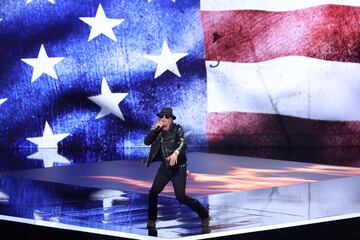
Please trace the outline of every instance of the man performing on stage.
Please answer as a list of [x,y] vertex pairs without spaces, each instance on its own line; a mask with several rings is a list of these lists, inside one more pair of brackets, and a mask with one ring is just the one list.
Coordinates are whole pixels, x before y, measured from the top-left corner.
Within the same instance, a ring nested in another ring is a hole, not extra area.
[[147,228],[156,228],[157,212],[158,194],[160,194],[168,182],[171,180],[177,200],[181,203],[186,205],[191,209],[196,212],[201,219],[201,227],[209,227],[209,212],[203,207],[199,201],[190,197],[185,194],[187,164],[187,160],[185,152],[186,144],[182,127],[178,124],[173,122],[176,118],[173,114],[172,108],[168,107],[164,107],[158,115],[158,121],[152,126],[151,130],[145,138],[144,143],[151,146],[148,158],[146,164],[147,168],[153,161],[160,161],[162,162],[158,170],[149,193],[148,208],[148,217]]

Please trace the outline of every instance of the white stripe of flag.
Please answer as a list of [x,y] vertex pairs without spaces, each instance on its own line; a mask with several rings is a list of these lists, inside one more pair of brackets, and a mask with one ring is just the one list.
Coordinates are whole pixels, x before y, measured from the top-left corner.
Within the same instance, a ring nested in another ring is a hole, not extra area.
[[360,6],[360,0],[201,0],[200,5],[201,11],[214,11],[237,10],[254,10],[277,11],[287,11],[306,8],[311,7],[322,5],[330,4],[352,6]]
[[360,120],[360,64],[329,61],[297,56],[291,56],[258,63],[244,63],[220,62],[217,67],[212,67],[218,62],[206,61],[207,72],[208,112],[239,112],[262,113],[278,114],[310,119],[337,121],[347,121]]

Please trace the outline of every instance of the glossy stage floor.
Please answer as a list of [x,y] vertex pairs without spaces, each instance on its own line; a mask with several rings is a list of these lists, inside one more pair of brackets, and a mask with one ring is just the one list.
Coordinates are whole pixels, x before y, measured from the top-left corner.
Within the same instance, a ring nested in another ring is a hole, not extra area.
[[[356,157],[333,160],[334,154],[327,160],[314,155],[305,162],[293,157],[299,155],[245,154],[235,151],[192,151],[188,153],[188,163],[191,174],[187,182],[187,193],[196,198],[209,209],[212,218],[209,228],[201,228],[200,221],[195,214],[186,207],[178,203],[174,196],[170,182],[159,199],[159,217],[156,230],[148,231],[146,227],[147,215],[147,194],[158,166],[158,162],[147,169],[141,160],[148,149],[132,149],[128,157],[117,159],[118,155],[115,151],[109,155],[98,153],[75,154],[70,158],[68,153],[62,153],[52,149],[44,149],[28,155],[23,152],[2,153],[0,196],[0,220],[103,235],[131,239],[202,239],[231,236],[240,236],[247,233],[305,225],[360,217],[360,164]],[[290,158],[285,161],[284,156]]]

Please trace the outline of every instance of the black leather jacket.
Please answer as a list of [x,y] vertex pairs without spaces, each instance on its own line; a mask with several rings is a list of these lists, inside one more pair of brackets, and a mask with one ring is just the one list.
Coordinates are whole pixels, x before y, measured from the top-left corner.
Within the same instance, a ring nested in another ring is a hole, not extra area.
[[186,144],[184,136],[184,132],[181,126],[174,122],[172,126],[168,132],[162,131],[158,129],[151,130],[147,135],[144,140],[145,145],[151,145],[149,155],[146,164],[147,168],[153,161],[161,161],[165,158],[169,156],[176,151],[180,152],[179,153],[176,165],[180,165],[185,164],[187,160],[185,152]]

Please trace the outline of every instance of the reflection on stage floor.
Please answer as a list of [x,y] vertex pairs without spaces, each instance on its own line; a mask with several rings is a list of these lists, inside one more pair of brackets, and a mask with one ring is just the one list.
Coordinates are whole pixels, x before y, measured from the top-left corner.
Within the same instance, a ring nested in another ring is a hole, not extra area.
[[360,168],[347,166],[324,165],[317,163],[308,163],[200,152],[192,152],[188,154],[189,162],[188,166],[192,174],[188,180],[187,193],[195,197],[208,208],[212,217],[209,228],[200,228],[200,221],[194,213],[178,202],[173,196],[171,182],[159,198],[159,217],[156,231],[149,232],[146,228],[147,212],[147,192],[158,165],[158,163],[147,169],[139,158],[78,164],[63,164],[57,167],[41,168],[30,168],[18,171],[3,171],[1,178],[0,193],[0,219],[74,230],[138,239],[149,238],[149,234],[171,239],[182,238],[206,238],[300,225],[360,216]]

